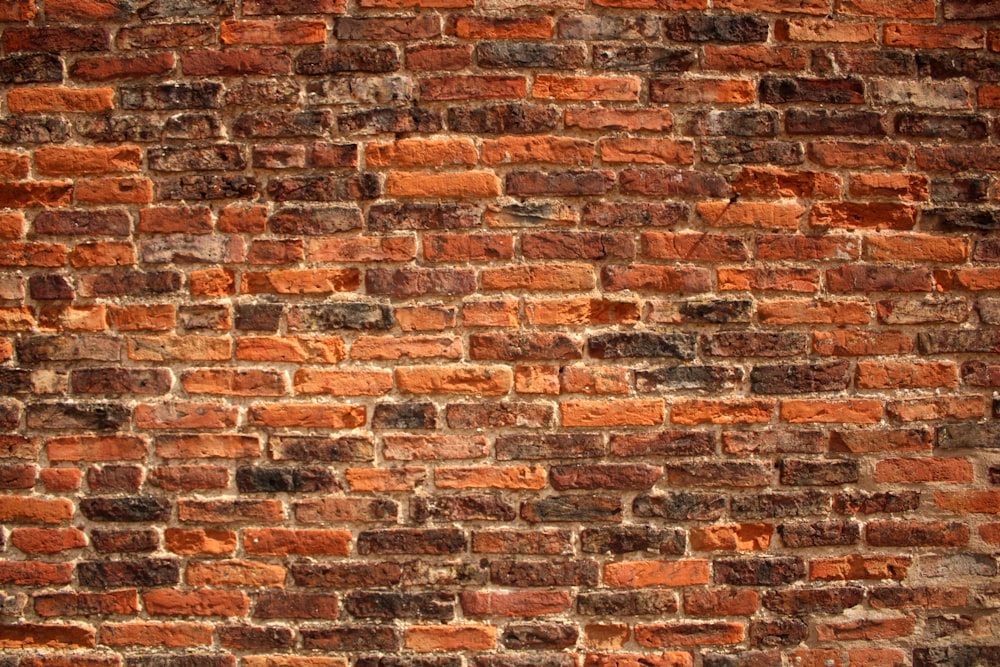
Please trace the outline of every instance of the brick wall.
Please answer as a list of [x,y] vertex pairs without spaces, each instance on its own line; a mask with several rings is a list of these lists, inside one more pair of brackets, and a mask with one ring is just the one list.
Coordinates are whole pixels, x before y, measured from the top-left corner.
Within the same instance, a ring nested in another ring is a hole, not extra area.
[[909,667],[1000,665],[997,566],[1000,532],[1000,425],[993,396],[1000,383],[1000,32],[999,0],[0,0],[0,96],[0,667]]

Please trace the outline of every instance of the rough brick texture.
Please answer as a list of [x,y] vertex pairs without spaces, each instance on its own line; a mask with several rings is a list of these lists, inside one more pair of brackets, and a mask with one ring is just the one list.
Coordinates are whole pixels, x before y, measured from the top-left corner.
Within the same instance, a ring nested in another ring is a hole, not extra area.
[[1000,494],[1000,1],[989,0],[0,0],[0,667],[917,667],[998,665]]

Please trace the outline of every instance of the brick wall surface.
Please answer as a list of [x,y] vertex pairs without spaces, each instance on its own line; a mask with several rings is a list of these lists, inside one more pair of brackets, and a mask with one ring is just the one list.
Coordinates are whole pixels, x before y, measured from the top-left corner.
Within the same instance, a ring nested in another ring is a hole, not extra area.
[[1000,0],[0,0],[0,667],[907,667],[1000,665],[1000,518],[1000,224]]

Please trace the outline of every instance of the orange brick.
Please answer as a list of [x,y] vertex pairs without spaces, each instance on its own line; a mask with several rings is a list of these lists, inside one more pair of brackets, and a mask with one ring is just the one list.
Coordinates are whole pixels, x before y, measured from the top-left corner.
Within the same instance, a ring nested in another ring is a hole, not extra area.
[[286,578],[286,567],[261,562],[238,560],[226,560],[224,561],[190,561],[187,567],[186,576],[187,583],[192,586],[229,587],[276,587],[284,585]]
[[534,265],[514,265],[504,268],[485,268],[481,273],[481,284],[483,290],[499,290],[520,289],[546,291],[590,290],[595,286],[594,268],[588,265],[551,263]]
[[839,0],[836,9],[838,13],[850,15],[893,18],[910,18],[933,19],[936,15],[936,9],[934,0]]
[[446,626],[411,626],[406,629],[404,637],[404,645],[407,649],[418,652],[459,651],[484,651],[493,649],[496,645],[498,631],[497,627],[486,625],[450,625]]
[[48,307],[40,309],[38,323],[40,328],[49,330],[70,331],[101,331],[107,329],[107,315],[105,306],[101,305],[94,306],[82,306]]
[[826,15],[829,9],[829,3],[825,0],[715,0],[714,7],[741,12],[779,12]]
[[969,26],[913,24],[891,22],[885,25],[883,39],[884,43],[888,46],[894,47],[928,49],[981,49],[984,45],[985,34],[981,29]]
[[37,7],[36,0],[9,0],[0,5],[0,20],[4,21],[21,22],[31,21],[37,14]]
[[387,435],[383,436],[385,458],[393,460],[458,459],[473,459],[487,457],[489,449],[488,442],[485,437],[456,435],[452,436],[442,435]]
[[197,591],[185,591],[170,589],[154,589],[143,594],[143,605],[150,614],[165,616],[210,616],[233,617],[245,616],[249,612],[250,598],[242,592],[236,591],[203,590]]
[[94,112],[110,110],[113,106],[114,88],[101,88],[81,89],[57,87],[37,87],[35,88],[15,88],[9,91],[7,98],[8,106],[12,113],[52,112]]
[[[590,653],[586,654],[584,660],[584,667],[694,667],[694,659],[691,653],[679,651],[666,651],[661,653],[612,653],[608,654]],[[598,650],[613,650],[602,645],[592,647]],[[624,626],[627,633],[623,641],[627,641],[627,634],[628,626]],[[587,629],[594,627],[588,624]]]
[[873,400],[854,399],[838,401],[834,400],[786,400],[782,402],[780,409],[780,418],[791,423],[849,423],[868,424],[880,422],[883,415],[883,406],[881,401]]
[[[978,104],[980,108],[995,109],[1000,108],[1000,86],[996,85],[983,85],[978,88],[977,95]],[[1000,37],[997,42],[1000,43]],[[1000,35],[1000,31],[996,34]]]
[[681,164],[692,164],[694,160],[694,145],[690,142],[665,139],[611,138],[601,140],[599,146],[601,158],[604,162],[613,163]]
[[59,244],[28,242],[0,242],[0,266],[45,267],[56,267],[63,266],[66,262],[66,246]]
[[249,408],[248,415],[249,423],[278,428],[327,428],[338,429],[355,428],[365,423],[366,417],[365,406],[317,404],[307,403],[295,404],[270,403],[253,405]]
[[235,357],[239,360],[256,361],[308,363],[337,363],[347,358],[346,345],[340,337],[250,336],[246,336],[236,339]]
[[105,461],[134,461],[143,460],[147,454],[147,444],[144,439],[136,436],[96,435],[86,436],[65,436],[52,438],[45,444],[49,462],[78,461],[100,462]]
[[807,42],[869,43],[876,42],[877,26],[870,23],[856,23],[840,21],[817,19],[789,19],[778,24],[775,29],[783,40]]
[[467,171],[450,173],[425,173],[391,172],[386,181],[386,194],[398,197],[421,198],[484,198],[498,196],[501,191],[500,179],[494,174],[490,172]]
[[520,365],[515,368],[515,392],[523,394],[541,394],[556,395],[560,393],[560,373],[558,368],[553,366],[529,365]]
[[164,531],[164,539],[167,549],[175,553],[185,555],[232,555],[235,551],[237,544],[237,535],[235,531],[226,530],[169,528]]
[[463,325],[471,327],[510,327],[519,325],[519,303],[513,299],[503,301],[473,301],[464,303],[461,310]]
[[112,306],[107,313],[110,326],[120,331],[168,331],[174,329],[176,322],[176,307],[172,304],[164,304],[162,305],[133,305],[121,307]]
[[156,448],[157,455],[166,459],[188,459],[221,458],[225,459],[252,458],[260,456],[262,450],[259,437],[250,435],[206,434],[190,434],[188,435],[163,435],[157,437]]
[[960,458],[944,458],[922,457],[906,459],[887,459],[876,462],[874,473],[874,481],[881,483],[920,483],[943,482],[973,482],[974,473],[972,465],[968,460]]
[[447,33],[463,39],[546,39],[552,37],[554,33],[554,21],[550,16],[500,17],[483,17],[458,15],[451,18],[448,25]]
[[326,23],[319,20],[227,20],[222,22],[220,32],[220,39],[223,44],[284,45],[321,44],[326,41]]
[[695,528],[690,531],[691,548],[698,551],[753,551],[768,550],[774,528],[771,524],[736,524],[713,526],[702,528]]
[[709,562],[705,560],[653,561],[612,562],[604,566],[603,577],[605,584],[616,587],[632,588],[654,586],[668,586],[672,587],[689,586],[709,583]]
[[525,303],[525,314],[529,323],[539,325],[629,324],[639,321],[641,315],[639,304],[633,301],[611,301],[583,297],[532,301]]
[[757,311],[761,324],[773,326],[780,326],[792,324],[832,324],[855,325],[867,324],[871,319],[870,311],[872,307],[866,302],[836,302],[813,300],[815,301],[776,301],[759,303]]
[[130,623],[104,623],[101,627],[101,643],[110,646],[139,646],[184,647],[211,645],[213,632],[211,625],[195,623],[171,623],[134,622]]
[[513,385],[513,374],[510,368],[502,366],[411,366],[395,368],[396,380],[399,390],[405,393],[428,394],[442,393],[447,394],[499,395],[508,393]]
[[808,566],[810,580],[838,581],[843,580],[881,580],[886,579],[901,580],[905,579],[912,559],[907,556],[858,555],[849,555],[841,557],[821,558],[810,560]]
[[848,650],[849,664],[853,667],[904,667],[906,659],[903,651],[898,649],[858,648],[853,648]]
[[76,181],[74,191],[78,203],[101,204],[147,204],[153,201],[153,184],[150,179],[143,177],[107,177],[94,179]]
[[736,644],[742,642],[745,636],[744,624],[728,622],[675,622],[658,624],[637,624],[634,629],[636,641],[640,646],[655,648],[670,646],[695,646]]
[[434,475],[434,483],[437,488],[461,488],[536,489],[544,488],[546,484],[546,471],[544,467],[512,466],[508,467],[452,467],[436,468]]
[[350,554],[352,534],[347,530],[298,530],[278,528],[248,529],[243,531],[244,548],[249,555],[278,556],[298,555],[307,556],[321,555],[326,556],[345,556]]
[[723,424],[750,423],[766,423],[770,421],[774,410],[775,400],[723,400],[689,399],[676,401],[671,405],[670,414],[671,421],[678,424],[693,425],[710,423]]
[[753,82],[740,79],[655,79],[651,81],[650,98],[653,102],[664,104],[749,104],[757,98]]
[[817,625],[817,635],[821,641],[844,641],[853,640],[882,641],[911,635],[915,627],[915,618],[872,619],[867,619],[842,623],[825,623]]
[[563,426],[570,427],[635,426],[654,426],[662,424],[664,419],[664,401],[660,399],[641,400],[637,399],[596,401],[576,400],[566,401],[560,404],[560,410]]
[[[421,99],[429,101],[440,101],[482,99],[521,99],[526,96],[527,82],[524,77],[508,76],[449,76],[420,79]],[[446,2],[451,1],[465,2],[469,0],[429,0],[433,2]]]
[[464,612],[468,616],[531,617],[567,611],[572,603],[569,593],[562,591],[464,591],[461,595],[461,604]]
[[416,239],[412,236],[380,237],[366,237],[326,238],[308,241],[307,257],[313,262],[365,262],[404,261],[412,259],[416,256]]
[[903,201],[925,201],[930,198],[928,178],[920,174],[902,174],[856,173],[851,175],[849,189],[852,194],[859,197],[863,197],[897,199]]
[[296,270],[292,269],[266,272],[243,272],[242,277],[241,292],[245,294],[269,293],[274,294],[328,294],[355,291],[359,288],[361,278],[359,269],[320,269]]
[[888,402],[887,407],[888,413],[894,418],[904,422],[937,420],[938,419],[977,419],[983,417],[986,410],[986,402],[983,396],[960,396],[956,397],[934,397]]
[[[622,649],[631,636],[631,628],[625,623],[605,623],[584,625],[584,641],[588,649],[615,651]],[[590,653],[587,659],[594,660],[597,656]]]
[[449,165],[474,165],[478,159],[478,151],[470,139],[403,139],[390,143],[371,143],[367,145],[365,153],[366,163],[370,166],[418,167],[423,166],[437,167]]
[[973,513],[980,514],[1000,514],[1000,491],[984,491],[938,492],[934,495],[936,504],[943,509],[953,512],[963,514]]
[[111,148],[97,147],[46,147],[38,149],[34,155],[36,167],[39,173],[47,175],[68,175],[91,174],[137,171],[141,168],[142,154],[139,146],[116,146]]
[[410,491],[423,482],[426,477],[426,469],[421,467],[404,467],[387,469],[361,468],[347,469],[345,475],[352,491],[380,491],[384,492],[403,491]]
[[872,235],[865,238],[866,255],[872,259],[883,261],[945,262],[958,263],[964,262],[970,255],[969,239],[945,237],[921,234],[889,234],[887,235]]
[[729,202],[702,202],[696,206],[697,213],[709,224],[718,227],[753,227],[767,229],[780,229],[797,230],[806,208],[797,203]]
[[129,242],[96,242],[92,243],[83,243],[78,245],[71,250],[68,257],[71,265],[77,268],[126,266],[135,264],[136,258],[134,246]]
[[638,101],[641,83],[638,77],[568,77],[538,74],[535,79],[531,97],[542,99],[607,101]]
[[945,387],[958,387],[958,366],[953,362],[920,362],[916,363],[900,362],[876,362],[860,361],[857,368],[856,384],[857,388],[884,388],[899,389]]
[[482,160],[484,164],[537,163],[588,165],[592,162],[594,154],[594,143],[569,137],[545,136],[510,136],[482,142]]
[[27,554],[55,554],[63,551],[85,547],[87,543],[85,534],[77,528],[14,528],[9,535],[10,543],[18,549]]
[[349,370],[331,370],[302,368],[297,371],[293,379],[293,385],[296,392],[302,394],[320,394],[340,396],[372,396],[384,394],[392,390],[393,378],[391,371],[367,369]]
[[[18,239],[23,235],[25,228],[25,219],[23,213],[18,212],[14,213],[4,213],[0,214],[0,238],[5,239]],[[25,174],[27,171],[27,164],[25,164]]]

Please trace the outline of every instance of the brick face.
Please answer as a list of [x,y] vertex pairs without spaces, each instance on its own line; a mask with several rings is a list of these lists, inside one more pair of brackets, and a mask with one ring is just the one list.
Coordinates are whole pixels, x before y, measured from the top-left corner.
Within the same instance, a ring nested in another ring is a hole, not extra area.
[[990,639],[1000,522],[1000,98],[1000,0],[0,0],[0,667],[700,667],[896,665],[903,667],[1000,664],[1000,642]]

